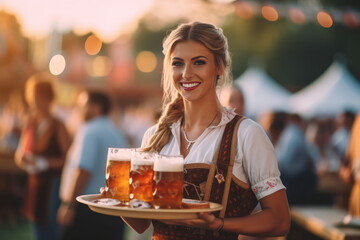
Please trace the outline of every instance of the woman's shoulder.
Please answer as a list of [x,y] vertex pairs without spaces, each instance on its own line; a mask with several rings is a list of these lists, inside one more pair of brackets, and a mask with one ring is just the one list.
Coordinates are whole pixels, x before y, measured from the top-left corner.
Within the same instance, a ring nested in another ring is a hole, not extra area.
[[263,127],[257,122],[255,120],[245,117],[240,124],[237,132],[239,137],[244,138],[251,136],[258,136],[260,137],[267,136],[267,134]]
[[155,132],[157,128],[158,124],[155,124],[153,125],[146,130],[144,134],[144,137],[147,136],[149,137],[153,135]]
[[147,129],[144,134],[142,140],[141,146],[143,147],[147,146],[148,143],[150,139],[154,134],[157,128],[158,124],[156,124],[152,126]]

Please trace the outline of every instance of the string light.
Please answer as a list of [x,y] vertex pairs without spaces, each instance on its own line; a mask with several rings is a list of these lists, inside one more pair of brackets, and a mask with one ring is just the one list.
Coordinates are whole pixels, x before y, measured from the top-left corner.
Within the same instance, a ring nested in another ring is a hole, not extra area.
[[277,10],[273,7],[268,5],[266,5],[261,8],[261,12],[264,18],[269,21],[277,21],[279,18],[279,14]]
[[348,26],[350,28],[357,28],[359,25],[359,21],[353,13],[349,12],[344,12],[343,16],[343,20],[346,26]]
[[303,4],[299,5],[294,3],[279,3],[271,1],[263,1],[261,5],[255,1],[238,0],[234,4],[236,14],[243,19],[250,19],[256,15],[259,15],[268,21],[276,21],[280,18],[287,18],[296,24],[302,25],[310,21],[316,21],[321,27],[330,28],[335,24],[342,24],[347,27],[352,28],[358,28],[360,24],[360,9],[351,8],[351,9],[332,7],[334,6],[326,5],[320,6],[318,11],[311,5]]
[[254,10],[250,3],[244,2],[237,2],[235,6],[235,10],[236,12],[241,18],[248,19],[252,18],[254,15]]
[[289,18],[295,23],[301,25],[305,23],[306,21],[306,17],[304,13],[301,9],[297,8],[290,8],[288,12]]
[[317,14],[317,20],[320,25],[325,28],[330,28],[333,24],[333,20],[329,13],[328,13],[324,11],[319,11]]

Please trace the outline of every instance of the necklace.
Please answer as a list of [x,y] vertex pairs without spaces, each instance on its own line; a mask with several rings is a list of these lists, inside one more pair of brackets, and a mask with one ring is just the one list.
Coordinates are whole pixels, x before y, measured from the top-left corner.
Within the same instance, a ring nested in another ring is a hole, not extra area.
[[[184,137],[188,145],[187,145],[186,149],[188,150],[192,145],[193,144],[195,143],[202,134],[197,138],[194,140],[189,140],[186,134],[185,128],[183,128]],[[213,123],[217,116],[219,112],[218,111],[212,120],[209,124],[204,130],[203,132]]]

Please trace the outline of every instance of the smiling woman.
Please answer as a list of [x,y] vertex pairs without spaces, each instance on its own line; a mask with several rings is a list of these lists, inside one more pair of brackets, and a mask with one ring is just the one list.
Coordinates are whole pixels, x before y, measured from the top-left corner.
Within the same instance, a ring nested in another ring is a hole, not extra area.
[[[221,204],[223,208],[219,213],[199,213],[196,219],[184,220],[155,220],[128,218],[123,218],[135,231],[142,232],[152,224],[154,228],[153,239],[165,240],[170,239],[227,239],[238,239],[238,234],[266,237],[285,235],[289,229],[290,219],[285,189],[281,181],[274,149],[265,132],[257,123],[221,106],[217,94],[217,88],[230,78],[231,61],[226,38],[221,29],[211,24],[200,22],[182,23],[166,37],[163,43],[164,60],[162,81],[164,93],[163,111],[158,123],[147,130],[143,138],[142,146],[144,151],[154,151],[164,155],[182,155],[184,159],[184,198]],[[251,214],[259,201],[262,211]]]

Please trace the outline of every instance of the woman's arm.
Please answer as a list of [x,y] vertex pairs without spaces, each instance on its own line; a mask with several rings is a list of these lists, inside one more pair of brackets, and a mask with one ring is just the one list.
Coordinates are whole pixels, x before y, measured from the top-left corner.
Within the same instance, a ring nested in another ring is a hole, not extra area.
[[269,237],[282,236],[286,235],[289,230],[290,226],[290,214],[287,200],[285,190],[280,190],[276,192],[265,197],[260,200],[260,203],[262,210],[252,215],[240,218],[228,219],[224,219],[224,225],[223,230],[233,232],[237,232],[242,234],[247,235],[262,237],[264,236]]
[[[261,237],[273,237],[286,235],[290,227],[290,216],[288,204],[285,192],[285,190],[280,190],[261,199],[260,202],[262,210],[252,215],[236,218],[224,218],[224,224],[222,228],[223,231],[234,232],[245,235]],[[213,214],[203,213],[198,214],[199,219],[185,220],[170,220],[162,221],[168,224],[179,225],[183,225],[191,227],[198,227],[215,230],[222,226],[222,221],[214,216]]]

